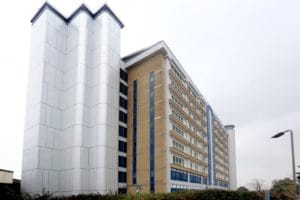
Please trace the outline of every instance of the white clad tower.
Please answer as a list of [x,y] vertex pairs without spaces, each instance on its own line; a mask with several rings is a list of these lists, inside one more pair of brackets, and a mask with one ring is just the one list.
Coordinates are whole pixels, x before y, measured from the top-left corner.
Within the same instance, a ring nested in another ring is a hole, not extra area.
[[102,6],[96,13],[92,13],[85,5],[80,6],[68,19],[46,2],[32,19],[32,38],[29,74],[28,92],[24,138],[22,176],[22,191],[33,193],[49,192],[58,195],[66,195],[96,192],[104,193],[118,191],[118,124],[119,102],[120,40],[120,30],[123,26],[122,22],[117,18],[107,5]]
[[236,160],[235,135],[235,126],[233,125],[226,125],[225,127],[228,133],[228,146],[229,164],[229,189],[234,190],[238,189],[237,188],[237,183]]

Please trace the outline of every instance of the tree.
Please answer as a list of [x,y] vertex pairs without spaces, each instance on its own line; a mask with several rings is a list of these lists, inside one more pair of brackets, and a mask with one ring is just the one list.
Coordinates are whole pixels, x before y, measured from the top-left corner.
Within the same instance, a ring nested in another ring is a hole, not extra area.
[[253,179],[249,184],[249,185],[252,189],[252,190],[256,191],[261,192],[265,186],[265,181],[262,179]]
[[294,185],[294,181],[289,178],[285,178],[281,180],[275,180],[272,182],[272,186],[271,191],[274,195],[279,196],[291,196],[293,195]]
[[248,188],[245,187],[245,186],[241,186],[236,190],[239,192],[249,192]]

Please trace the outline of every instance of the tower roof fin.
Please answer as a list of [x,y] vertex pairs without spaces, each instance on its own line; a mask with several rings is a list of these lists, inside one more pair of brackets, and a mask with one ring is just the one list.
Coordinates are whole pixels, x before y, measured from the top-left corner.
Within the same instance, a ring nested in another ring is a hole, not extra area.
[[66,17],[62,14],[55,8],[50,4],[47,2],[45,2],[42,6],[36,13],[31,20],[31,23],[34,24],[37,19],[38,21],[38,19],[46,9],[48,9],[55,14],[64,21],[68,24],[76,15],[82,11],[86,13],[91,17],[94,19],[98,17],[101,13],[106,12],[112,16],[120,26],[122,28],[125,26],[110,8],[107,4],[105,4],[101,7],[94,13],[92,13],[90,9],[84,4],[82,4],[68,17]]

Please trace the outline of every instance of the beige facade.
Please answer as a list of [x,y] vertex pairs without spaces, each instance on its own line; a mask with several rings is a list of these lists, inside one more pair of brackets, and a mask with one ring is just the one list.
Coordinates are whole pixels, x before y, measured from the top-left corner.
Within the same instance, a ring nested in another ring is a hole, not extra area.
[[0,183],[11,184],[13,183],[13,171],[5,170],[0,169]]
[[155,134],[155,192],[166,192],[166,167],[167,163],[166,156],[165,116],[165,99],[164,88],[165,86],[163,68],[164,59],[162,54],[158,54],[127,70],[128,76],[128,132],[127,145],[128,143],[127,152],[127,183],[129,191],[135,190],[132,183],[132,156],[133,148],[132,150],[133,137],[132,133],[133,115],[132,111],[133,109],[133,81],[137,80],[137,124],[138,122],[137,131],[137,184],[141,186],[141,192],[150,192],[150,175],[149,177],[150,169],[150,148],[149,140],[150,136],[149,134],[150,130],[149,119],[150,100],[149,96],[150,80],[150,72],[154,72],[154,102],[155,108],[154,112]]
[[[128,121],[127,125],[128,129],[127,146],[127,187],[129,192],[134,192],[136,188],[134,184],[141,185],[141,192],[150,192],[150,124],[150,99],[149,95],[150,81],[150,73],[154,71],[155,81],[155,88],[154,93],[155,99],[154,108],[155,118],[154,122],[155,126],[155,192],[167,192],[185,189],[200,189],[211,188],[228,189],[230,180],[229,171],[228,133],[207,102],[198,90],[193,83],[164,42],[161,42],[148,48],[134,54],[124,59],[128,75]],[[137,161],[136,176],[137,180],[135,184],[133,182],[133,118],[133,81],[137,80],[137,149],[136,157]]]
[[226,130],[222,126],[219,121],[218,121],[214,119],[213,122],[214,137],[215,151],[215,161],[216,175],[216,179],[220,181],[227,182],[229,182],[229,170],[228,143],[228,135],[226,134]]

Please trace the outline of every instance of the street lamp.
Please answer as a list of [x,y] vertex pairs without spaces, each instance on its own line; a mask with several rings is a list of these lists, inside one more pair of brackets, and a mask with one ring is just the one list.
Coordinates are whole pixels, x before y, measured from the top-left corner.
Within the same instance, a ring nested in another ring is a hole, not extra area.
[[297,188],[296,179],[295,164],[294,146],[293,135],[293,131],[291,130],[286,130],[281,132],[280,132],[272,136],[271,138],[278,138],[284,135],[285,133],[290,132],[291,142],[292,159],[292,165],[293,177],[294,185],[294,189],[295,195],[297,191],[296,186]]

